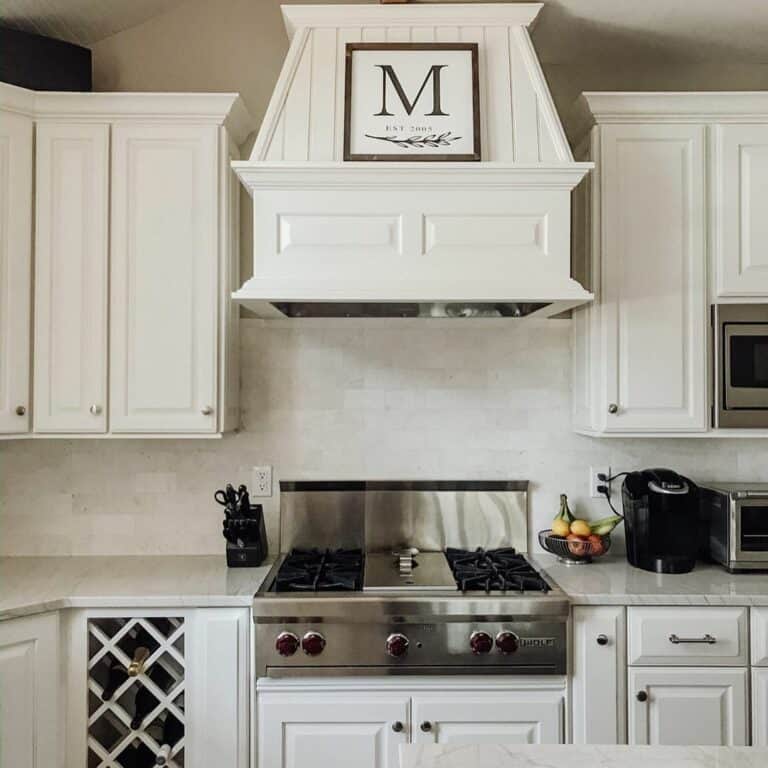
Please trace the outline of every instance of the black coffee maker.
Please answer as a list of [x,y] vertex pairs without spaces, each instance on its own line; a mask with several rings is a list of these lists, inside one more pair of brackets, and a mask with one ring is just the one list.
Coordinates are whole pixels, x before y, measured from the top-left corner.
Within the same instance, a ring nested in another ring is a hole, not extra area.
[[693,482],[669,469],[656,468],[634,472],[627,475],[622,486],[622,496],[626,534],[627,559],[631,565],[652,572],[676,574],[690,572],[694,567],[699,549],[698,488]]

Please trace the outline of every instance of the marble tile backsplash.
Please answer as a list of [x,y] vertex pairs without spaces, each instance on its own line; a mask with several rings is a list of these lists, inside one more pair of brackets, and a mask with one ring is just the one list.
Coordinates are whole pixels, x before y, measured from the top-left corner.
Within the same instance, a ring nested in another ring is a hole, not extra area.
[[[276,477],[295,479],[530,479],[530,532],[546,526],[557,509],[559,492],[567,492],[577,511],[598,516],[609,513],[604,502],[588,498],[588,467],[609,465],[616,471],[664,464],[698,479],[766,480],[768,441],[709,439],[594,439],[573,434],[570,424],[570,321],[401,321],[306,321],[265,324],[257,320],[242,320],[241,430],[220,440],[17,440],[0,442],[0,555],[166,554],[205,554],[221,552],[225,543],[220,534],[221,508],[212,501],[213,490],[229,480],[249,483],[252,465],[273,464]],[[267,505],[271,546],[277,548],[277,499]]]

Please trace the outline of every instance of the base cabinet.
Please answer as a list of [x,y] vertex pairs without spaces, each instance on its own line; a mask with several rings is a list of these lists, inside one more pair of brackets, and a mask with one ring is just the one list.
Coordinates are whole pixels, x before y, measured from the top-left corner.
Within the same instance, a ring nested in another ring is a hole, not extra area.
[[[249,633],[250,611],[246,608],[139,608],[122,610],[110,609],[66,611],[63,615],[64,655],[70,660],[66,667],[64,727],[66,738],[66,768],[122,768],[154,765],[161,754],[165,756],[167,768],[207,768],[220,765],[229,768],[249,768]],[[132,675],[125,673],[143,647],[148,653]],[[39,763],[46,768],[56,763]]]
[[59,768],[63,765],[59,743],[58,715],[59,677],[59,633],[58,614],[44,614],[0,622],[0,742],[0,766],[11,768]]
[[447,680],[406,678],[395,680],[369,678],[352,681],[288,681],[260,680],[257,687],[258,768],[314,768],[318,765],[333,765],[337,768],[398,768],[398,745],[411,743],[564,743],[565,679],[549,680]]
[[563,744],[564,699],[560,692],[494,692],[463,695],[456,691],[443,694],[435,693],[414,696],[412,700],[412,741],[419,743],[462,744],[492,743],[523,744]]
[[752,745],[760,747],[768,747],[768,669],[753,669],[752,674]]
[[742,668],[629,668],[629,743],[637,745],[692,745],[743,746],[748,744],[748,729],[747,670]]
[[258,704],[259,740],[259,767],[264,768],[314,768],[327,765],[337,768],[398,768],[398,746],[408,742],[407,726],[409,712],[409,698],[401,693],[385,694],[341,694],[336,692],[296,693],[269,692],[260,694]]
[[574,744],[621,744],[626,742],[626,700],[625,696],[626,642],[626,610],[620,606],[593,607],[589,606],[578,606],[573,609],[573,651],[571,684],[572,696],[573,727],[572,738]]

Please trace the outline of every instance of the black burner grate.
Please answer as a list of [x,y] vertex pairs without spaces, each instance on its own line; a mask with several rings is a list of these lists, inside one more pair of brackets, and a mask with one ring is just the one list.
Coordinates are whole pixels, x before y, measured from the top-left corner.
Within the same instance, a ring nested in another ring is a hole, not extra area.
[[344,550],[293,549],[287,556],[279,568],[273,588],[278,592],[354,591],[362,589],[363,566],[364,560],[362,551],[358,549]]
[[479,548],[473,551],[460,549],[448,548],[445,554],[460,591],[512,591],[516,592],[533,591],[546,593],[551,589],[549,585],[528,562],[523,555],[519,554],[512,548],[486,550]]

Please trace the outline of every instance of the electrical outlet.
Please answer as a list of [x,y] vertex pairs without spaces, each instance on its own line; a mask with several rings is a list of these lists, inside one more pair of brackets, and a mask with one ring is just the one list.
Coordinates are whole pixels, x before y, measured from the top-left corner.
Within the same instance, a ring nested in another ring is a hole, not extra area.
[[589,484],[591,498],[604,498],[604,494],[601,494],[597,489],[598,486],[605,485],[610,489],[610,483],[606,480],[600,480],[598,477],[599,474],[604,474],[606,478],[610,478],[611,472],[610,467],[590,467]]
[[252,474],[252,486],[251,497],[272,497],[272,467],[268,465],[253,467]]

